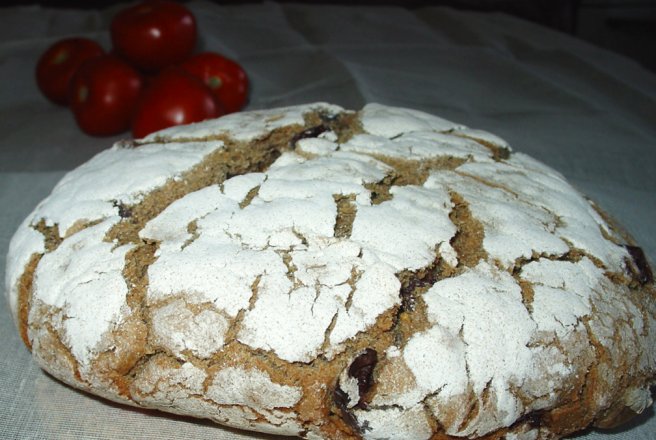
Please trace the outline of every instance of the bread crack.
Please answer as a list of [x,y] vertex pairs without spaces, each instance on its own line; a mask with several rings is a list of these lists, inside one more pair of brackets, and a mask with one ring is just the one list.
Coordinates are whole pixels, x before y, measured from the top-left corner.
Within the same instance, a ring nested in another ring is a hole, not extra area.
[[200,234],[198,230],[198,220],[200,219],[196,219],[192,221],[187,225],[187,233],[190,235],[181,246],[181,251],[187,247],[199,238]]
[[370,192],[371,205],[378,205],[393,198],[393,196],[390,191],[393,184],[393,179],[394,179],[392,175],[387,175],[381,180],[377,182],[373,182],[365,183],[364,186]]
[[426,158],[420,160],[406,159],[371,153],[367,155],[386,164],[393,169],[387,182],[393,186],[404,186],[411,185],[422,186],[433,171],[446,170],[454,170],[472,159],[452,156],[441,156]]
[[334,237],[339,238],[350,238],[352,231],[353,225],[357,212],[357,207],[355,204],[355,194],[341,195],[343,194],[334,194],[333,198],[336,204],[337,212],[334,229]]
[[287,267],[286,276],[292,285],[292,286],[289,292],[290,293],[299,288],[303,286],[303,284],[295,275],[298,269],[296,265],[293,263],[293,259],[290,251],[286,250],[274,250],[280,256],[283,263]]
[[416,270],[405,270],[397,273],[396,276],[402,284],[399,293],[401,300],[401,304],[396,311],[393,330],[396,347],[403,348],[414,334],[426,331],[434,325],[427,319],[427,307],[422,296],[436,283],[441,280],[455,276],[457,272],[444,261],[438,250],[439,244],[435,252],[436,258],[429,264]]
[[[475,419],[478,415],[481,410],[483,405],[482,398],[480,399],[476,396],[472,389],[470,384],[470,388],[468,391],[469,396],[468,397],[467,407],[465,415],[458,426],[456,431],[460,432],[464,431]],[[483,393],[489,393],[489,389],[491,381],[488,381],[484,389]]]
[[531,257],[518,257],[510,269],[511,274],[520,274],[525,265],[536,262],[543,259],[554,261],[566,261],[574,263],[578,262],[585,256],[579,249],[572,248],[568,251],[561,254],[552,254],[544,252],[540,253],[533,250]]
[[545,412],[542,418],[543,425],[548,427],[550,431],[557,435],[564,436],[585,427],[589,426],[594,420],[595,404],[594,388],[593,384],[597,381],[598,369],[603,360],[607,355],[607,351],[594,335],[589,325],[589,318],[582,318],[588,336],[588,340],[597,353],[591,364],[583,371],[584,373],[581,378],[567,398],[567,401],[559,403],[558,407]]
[[[349,278],[346,283],[351,287],[347,298],[344,304],[344,310],[348,313],[351,308],[354,294],[356,293],[356,285],[363,273],[354,266],[351,269],[351,273]],[[340,310],[337,310],[332,317],[330,323],[324,333],[324,338],[319,353],[326,353],[329,349],[331,345],[330,340],[330,336],[331,336],[340,314]]]
[[453,207],[448,216],[455,226],[457,230],[450,242],[451,245],[458,255],[458,268],[469,267],[473,267],[477,265],[479,261],[488,259],[488,255],[483,246],[484,236],[484,229],[482,223],[473,216],[465,199],[459,194],[452,191],[450,196]]
[[[468,179],[471,179],[488,187],[498,189],[504,192],[509,194],[518,199],[520,198],[519,194],[515,191],[509,187],[505,185],[498,182],[493,181],[480,176],[455,169],[454,172],[459,175]],[[531,203],[528,200],[527,203]]]
[[32,226],[32,228],[43,235],[44,239],[44,244],[46,253],[54,252],[63,240],[60,234],[59,228],[57,224],[51,225],[47,225],[45,219],[41,219],[37,224]]
[[260,185],[259,185],[249,190],[249,191],[245,197],[239,204],[239,208],[242,209],[246,208],[258,194],[260,189]]
[[40,360],[40,364],[46,366],[47,371],[55,370],[59,376],[64,375],[63,379],[72,384],[77,382],[78,386],[84,389],[89,389],[89,383],[82,377],[80,365],[78,361],[72,353],[70,348],[65,344],[59,330],[53,323],[62,319],[62,310],[39,302],[34,306],[39,319],[35,319],[35,324],[30,329],[33,335],[33,353],[36,358]]
[[530,258],[524,257],[520,257],[516,259],[513,266],[508,270],[515,279],[521,290],[522,297],[522,301],[529,314],[532,315],[533,311],[534,288],[532,283],[526,280],[521,277],[523,268],[528,264],[540,261],[540,260],[545,259],[556,261],[568,261],[574,263],[579,261],[583,258],[582,254],[575,250],[571,250],[562,254],[556,254],[540,253],[533,251]]
[[[114,241],[119,245],[139,242],[139,232],[147,222],[157,216],[172,203],[190,193],[212,185],[220,185],[232,177],[249,173],[266,171],[283,152],[291,151],[290,140],[309,127],[293,125],[274,130],[266,136],[251,142],[241,142],[233,140],[224,135],[200,139],[176,140],[176,142],[222,140],[223,147],[207,155],[204,159],[189,170],[174,178],[169,179],[165,184],[144,195],[140,202],[131,205],[116,204],[122,219],[106,234],[105,241]],[[244,209],[257,194],[258,189],[253,189],[239,205]]]
[[516,280],[521,290],[522,302],[530,315],[532,316],[533,312],[533,301],[535,296],[535,292],[532,283],[516,276]]
[[308,246],[308,241],[304,234],[303,234],[295,228],[297,227],[292,227],[292,232],[300,241],[303,246]]
[[314,138],[318,137],[323,133],[329,130],[328,125],[323,123],[316,125],[312,126],[300,132],[295,135],[290,139],[289,144],[290,148],[295,149],[297,142],[303,139],[310,138]]
[[225,341],[224,345],[227,345],[232,342],[236,341],[241,330],[241,327],[246,314],[250,311],[254,309],[258,299],[259,290],[259,286],[262,276],[261,274],[256,276],[250,287],[251,291],[251,295],[249,299],[249,303],[248,307],[239,311],[231,323],[225,335]]
[[357,113],[349,111],[346,111],[335,114],[330,114],[320,111],[319,112],[306,114],[305,119],[306,126],[325,125],[329,126],[327,131],[333,131],[337,137],[336,142],[339,144],[345,143],[355,135],[360,134],[364,132],[361,122]]
[[459,137],[472,140],[487,148],[492,154],[492,159],[497,162],[509,159],[513,153],[509,148],[495,144],[485,140],[469,135],[452,130],[446,133],[448,134]]
[[117,208],[118,209],[118,213],[121,218],[128,218],[132,216],[132,212],[131,207],[118,201],[114,200],[115,201],[112,201],[113,206]]
[[29,317],[33,298],[33,290],[34,274],[39,262],[43,255],[39,253],[33,253],[31,257],[18,281],[17,290],[17,310],[18,318],[17,323],[21,338],[28,349],[32,350],[32,345],[29,339],[28,334]]
[[155,255],[159,246],[152,242],[142,242],[126,254],[125,263],[122,274],[128,288],[126,303],[130,309],[129,315],[125,318],[120,326],[116,326],[109,334],[111,341],[109,349],[98,354],[92,362],[95,368],[112,381],[117,388],[120,395],[132,399],[130,391],[131,376],[133,371],[152,350],[149,344],[151,331],[151,326],[147,312],[146,297],[148,285],[148,268],[156,259]]
[[364,271],[358,270],[354,265],[351,269],[350,277],[347,282],[351,288],[348,296],[344,306],[347,313],[349,311],[352,305],[354,295],[356,291],[356,287],[357,283],[360,279]]
[[[73,376],[81,383],[88,385],[85,380],[83,380],[81,376],[79,363],[75,357],[71,352],[70,348],[64,343],[57,329],[48,321],[45,325],[47,334],[50,336],[50,340],[53,346],[54,350],[60,354],[63,354],[65,358],[71,365],[73,369]],[[41,349],[40,352],[44,352],[46,350]],[[45,341],[41,341],[42,344]]]
[[635,245],[635,241],[629,232],[623,227],[609,214],[602,209],[592,200],[586,197],[586,199],[589,203],[591,207],[601,218],[605,222],[608,229],[604,228],[600,224],[599,228],[601,233],[604,238],[618,245]]
[[130,250],[126,255],[126,262],[123,271],[123,276],[128,286],[127,304],[133,309],[139,309],[145,307],[147,288],[148,290],[148,268],[157,260],[156,253],[160,245],[157,242],[143,241],[138,246]]
[[324,338],[319,351],[321,353],[326,353],[331,345],[330,341],[330,337],[333,331],[338,319],[339,315],[339,309],[333,315],[329,324],[324,333]]
[[364,185],[370,192],[372,205],[377,205],[389,200],[393,199],[392,188],[396,186],[422,186],[433,171],[444,170],[454,170],[469,160],[468,158],[461,158],[449,156],[442,156],[417,160],[404,159],[369,153],[367,155],[393,168],[381,181],[365,183]]
[[437,281],[441,279],[441,259],[438,255],[435,260],[428,265],[414,271],[406,270],[395,274],[401,283],[400,295],[402,300],[401,311],[414,311],[416,307],[417,298],[433,286]]

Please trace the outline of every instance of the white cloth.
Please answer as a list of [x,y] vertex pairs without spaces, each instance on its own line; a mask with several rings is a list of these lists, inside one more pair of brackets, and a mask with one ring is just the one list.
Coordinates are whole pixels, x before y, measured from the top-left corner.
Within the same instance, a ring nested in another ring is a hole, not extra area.
[[[368,101],[421,109],[469,126],[487,130],[507,139],[515,150],[528,153],[557,169],[630,231],[652,261],[656,261],[656,77],[631,61],[553,31],[500,14],[465,13],[438,7],[410,10],[393,7],[367,7],[260,4],[224,6],[198,1],[188,4],[198,19],[201,38],[198,49],[218,51],[241,62],[252,79],[251,109],[326,100],[349,108],[358,108]],[[108,25],[117,7],[99,12],[18,7],[0,9],[0,279],[4,279],[5,258],[9,241],[18,224],[49,191],[65,171],[75,167],[122,136],[107,139],[89,138],[78,130],[68,110],[49,104],[37,91],[33,77],[34,63],[47,46],[63,36],[80,35],[95,38],[109,48]],[[0,431],[6,439],[230,439],[271,438],[219,428],[215,424],[120,406],[72,390],[43,373],[34,363],[15,330],[5,304],[0,309]],[[656,440],[656,416],[651,408],[628,427],[612,432],[588,432],[578,440]]]

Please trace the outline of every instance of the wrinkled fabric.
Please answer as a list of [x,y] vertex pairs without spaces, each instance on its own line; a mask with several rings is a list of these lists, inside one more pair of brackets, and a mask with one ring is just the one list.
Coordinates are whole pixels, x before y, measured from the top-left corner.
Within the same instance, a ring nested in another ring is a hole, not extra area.
[[[355,110],[368,101],[415,108],[476,128],[488,130],[506,139],[516,151],[526,152],[558,170],[622,224],[641,245],[652,262],[656,260],[656,76],[627,59],[557,32],[504,15],[464,12],[438,7],[407,10],[396,7],[315,6],[271,3],[224,6],[198,1],[189,3],[198,20],[200,40],[198,49],[220,52],[242,63],[253,82],[248,110],[326,100]],[[94,38],[109,49],[108,25],[118,6],[97,12],[33,7],[4,8],[0,10],[0,256],[0,280],[4,280],[5,260],[10,238],[20,222],[49,191],[63,174],[128,134],[107,138],[90,138],[78,130],[70,112],[47,102],[38,92],[32,75],[37,58],[50,44],[63,37],[76,35]],[[74,390],[52,379],[38,368],[19,339],[5,302],[0,309],[0,431],[6,439],[264,439],[273,437],[224,429],[211,423],[119,406]],[[656,429],[653,407],[625,428],[610,432],[587,432],[577,440],[654,440]]]

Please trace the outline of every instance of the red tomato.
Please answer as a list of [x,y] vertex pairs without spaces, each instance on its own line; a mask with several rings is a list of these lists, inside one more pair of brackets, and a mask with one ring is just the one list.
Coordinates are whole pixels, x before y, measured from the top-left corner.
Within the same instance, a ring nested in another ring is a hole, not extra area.
[[214,53],[207,52],[194,55],[180,66],[193,75],[203,80],[213,91],[228,113],[236,112],[243,108],[247,100],[249,81],[246,73],[242,67],[236,62],[221,55]]
[[41,56],[36,66],[36,79],[38,87],[47,98],[56,104],[67,105],[70,82],[75,72],[86,60],[103,55],[104,51],[100,45],[94,41],[84,38],[67,38],[59,41],[50,46]]
[[151,72],[159,70],[167,66],[181,62],[191,54],[196,43],[197,31],[195,19],[191,12],[184,6],[173,1],[159,0],[147,0],[136,5],[122,10],[116,14],[111,23],[111,36],[114,47],[117,53],[139,69]]
[[170,126],[186,124],[220,116],[225,112],[209,88],[205,86],[201,80],[176,67],[172,67],[165,70],[150,83],[143,93],[137,104],[132,125],[132,133],[135,138],[141,138],[151,133]]
[[116,56],[112,55],[106,55],[88,61],[79,68],[72,80],[69,98],[72,110],[79,127],[88,134],[96,136],[106,136],[120,133],[129,129],[134,108],[142,88],[142,78],[136,70]]

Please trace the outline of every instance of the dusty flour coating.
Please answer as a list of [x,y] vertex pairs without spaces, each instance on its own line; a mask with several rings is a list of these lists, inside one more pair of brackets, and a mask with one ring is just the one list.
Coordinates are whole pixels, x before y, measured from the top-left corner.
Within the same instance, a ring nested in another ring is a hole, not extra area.
[[10,245],[6,281],[7,297],[18,327],[37,360],[49,372],[72,385],[120,402],[209,419],[234,427],[313,439],[447,439],[532,440],[558,438],[590,425],[608,428],[651,405],[650,388],[656,373],[656,315],[653,276],[641,250],[625,238],[555,171],[521,153],[516,153],[499,137],[413,110],[370,104],[356,114],[325,103],[237,114],[189,126],[171,128],[134,143],[119,143],[67,175],[19,228]]

